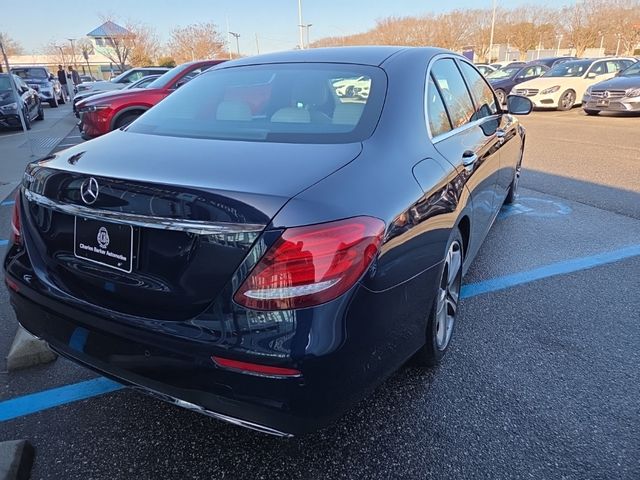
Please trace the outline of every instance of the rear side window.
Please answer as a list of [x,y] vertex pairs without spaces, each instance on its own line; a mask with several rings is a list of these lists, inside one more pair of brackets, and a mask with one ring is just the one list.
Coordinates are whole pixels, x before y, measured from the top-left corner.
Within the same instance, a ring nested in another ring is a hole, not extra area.
[[482,76],[472,66],[465,62],[461,61],[459,65],[473,98],[475,106],[475,110],[472,116],[471,120],[476,120],[493,115],[497,114],[498,110],[493,92]]
[[297,143],[342,143],[362,141],[372,134],[380,116],[386,92],[386,76],[380,68],[371,66],[338,64],[288,63],[221,68],[202,73],[148,112],[128,129],[133,132],[161,135],[217,139]]
[[429,126],[432,137],[435,137],[451,130],[451,124],[446,110],[440,94],[432,77],[429,76],[428,80],[425,105],[426,109]]
[[475,112],[472,101],[462,76],[453,59],[442,59],[437,61],[433,64],[431,72],[441,94],[452,124],[453,129],[458,128],[470,122]]

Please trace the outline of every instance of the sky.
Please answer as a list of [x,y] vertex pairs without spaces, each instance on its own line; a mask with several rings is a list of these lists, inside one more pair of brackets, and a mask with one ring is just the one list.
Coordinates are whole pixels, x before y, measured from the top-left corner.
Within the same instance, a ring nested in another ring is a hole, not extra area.
[[[120,0],[26,0],[29,6],[25,11],[23,2],[2,0],[2,15],[0,19],[0,31],[19,41],[27,53],[38,53],[49,42],[59,43],[69,38],[81,38],[101,24],[101,14],[120,19],[123,24],[129,19],[154,26],[163,44],[167,40],[173,28],[199,22],[214,22],[226,36],[228,17],[230,30],[240,33],[240,48],[243,55],[257,54],[256,34],[261,53],[293,48],[299,41],[298,0]],[[302,0],[303,24],[311,24],[310,41],[327,36],[339,36],[364,31],[374,26],[376,20],[384,17],[416,15],[432,12],[437,13],[458,8],[490,8],[493,0]],[[546,5],[550,2],[538,0],[498,0],[498,4],[510,8],[524,3]],[[564,0],[556,3],[571,3],[573,0]]]

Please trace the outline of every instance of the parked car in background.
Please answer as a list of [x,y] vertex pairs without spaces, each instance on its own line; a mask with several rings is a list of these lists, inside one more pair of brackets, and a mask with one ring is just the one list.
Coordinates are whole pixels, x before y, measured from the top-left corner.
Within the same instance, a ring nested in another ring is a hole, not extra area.
[[78,124],[82,137],[87,139],[96,137],[127,125],[181,86],[203,71],[222,62],[224,60],[206,60],[186,63],[178,66],[165,73],[143,88],[138,88],[113,92],[106,92],[84,99],[75,106],[81,118]]
[[528,62],[520,61],[504,61],[502,62],[496,62],[491,64],[490,66],[495,67],[493,68],[498,69],[508,67],[525,65]]
[[94,90],[97,91],[106,91],[119,90],[123,88],[128,84],[135,82],[146,76],[159,74],[161,75],[169,70],[169,68],[161,67],[144,67],[142,68],[134,68],[124,72],[112,79],[107,81],[103,80],[99,81],[94,81],[87,83],[82,83],[78,85],[78,93]]
[[341,97],[353,97],[368,98],[371,80],[366,77],[359,77],[361,78],[339,79],[332,84],[336,94]]
[[[136,88],[145,88],[156,79],[161,76],[157,74],[155,75],[150,75],[143,77],[135,82],[126,85],[123,89],[118,91],[130,90]],[[91,90],[76,94],[74,97],[73,102],[73,110],[77,118],[81,117],[77,109],[77,104],[85,99],[96,95],[105,92],[101,91],[95,91]]]
[[82,83],[88,83],[97,81],[98,80],[94,77],[90,75],[80,75],[80,79]]
[[636,63],[618,73],[615,77],[593,85],[587,88],[582,101],[582,105],[585,112],[589,115],[596,115],[603,111],[608,112],[640,112],[640,61]]
[[613,77],[618,71],[626,68],[636,62],[634,58],[614,57],[610,58],[588,59],[570,61],[558,64],[548,71],[541,77],[523,83],[513,90],[515,94],[525,96],[531,99],[536,108],[547,109],[569,110],[575,105],[580,104],[588,87],[603,80]]
[[20,77],[25,83],[38,92],[41,102],[47,102],[51,107],[56,108],[60,104],[64,104],[65,102],[60,83],[56,77],[48,71],[47,67],[37,66],[31,66],[27,67],[17,67],[11,68],[11,72]]
[[487,78],[492,86],[501,105],[504,105],[507,97],[515,86],[526,81],[539,77],[549,69],[544,65],[532,62],[528,64],[504,67],[489,74]]
[[496,70],[496,68],[490,65],[486,64],[475,64],[475,66],[485,77],[490,73]]
[[[199,75],[127,127],[29,164],[14,206],[12,235],[3,265],[11,303],[22,326],[68,358],[171,403],[238,425],[275,435],[287,436],[312,431],[338,417],[412,358],[424,367],[438,364],[449,349],[459,309],[462,279],[480,248],[503,203],[515,200],[525,143],[525,130],[514,114],[529,114],[533,105],[525,97],[509,96],[510,114],[498,105],[493,91],[478,70],[462,56],[437,48],[375,47],[346,47],[290,51],[235,60]],[[335,82],[368,78],[370,87],[368,98],[337,95]],[[155,82],[175,88],[176,78],[162,77]]]
[[559,57],[550,57],[533,60],[529,63],[535,63],[544,65],[549,68],[551,68],[559,64],[569,61],[578,59],[576,57],[570,56],[561,56]]
[[[11,128],[22,128],[19,111],[22,110],[27,130],[30,129],[33,120],[44,120],[44,113],[41,101],[37,92],[31,88],[18,76],[5,73],[0,73],[0,127]],[[10,83],[13,80],[15,92]],[[19,96],[16,98],[16,91]]]

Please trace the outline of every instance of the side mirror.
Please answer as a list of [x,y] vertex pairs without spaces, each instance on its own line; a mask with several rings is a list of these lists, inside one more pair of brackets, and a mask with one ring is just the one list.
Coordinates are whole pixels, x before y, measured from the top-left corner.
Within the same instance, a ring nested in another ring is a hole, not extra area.
[[515,115],[527,115],[531,113],[533,109],[533,104],[531,100],[526,97],[521,96],[517,95],[507,95],[507,109],[508,113]]
[[595,79],[597,76],[598,75],[594,72],[589,72],[586,77],[588,79]]

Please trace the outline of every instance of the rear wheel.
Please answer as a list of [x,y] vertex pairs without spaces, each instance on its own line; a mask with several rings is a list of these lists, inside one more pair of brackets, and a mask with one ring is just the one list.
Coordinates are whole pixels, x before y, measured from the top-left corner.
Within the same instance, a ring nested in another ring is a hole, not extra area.
[[426,328],[426,342],[422,349],[416,354],[415,359],[418,363],[424,366],[433,366],[438,364],[444,356],[450,343],[453,332],[459,304],[462,277],[463,253],[463,243],[460,231],[456,228],[453,232],[448,244],[444,261],[441,269],[436,297],[430,310]]
[[23,114],[25,125],[27,130],[30,130],[31,128],[31,120],[28,108],[25,107],[23,110]]
[[600,112],[598,110],[584,109],[584,111],[587,115],[594,116],[598,115]]
[[51,108],[56,108],[59,106],[58,99],[55,95],[55,91],[53,99],[49,100],[49,104]]
[[505,91],[501,89],[497,89],[495,92],[499,103],[501,106],[505,104],[506,102],[506,95]]
[[114,128],[115,129],[123,128],[131,123],[140,116],[140,113],[127,113],[118,118],[115,123]]
[[61,89],[60,96],[60,97],[58,101],[59,104],[65,104],[66,102],[65,98],[65,94],[64,94]]
[[576,93],[572,90],[566,90],[561,96],[558,105],[557,109],[561,111],[565,111],[569,110],[574,106],[576,99]]

